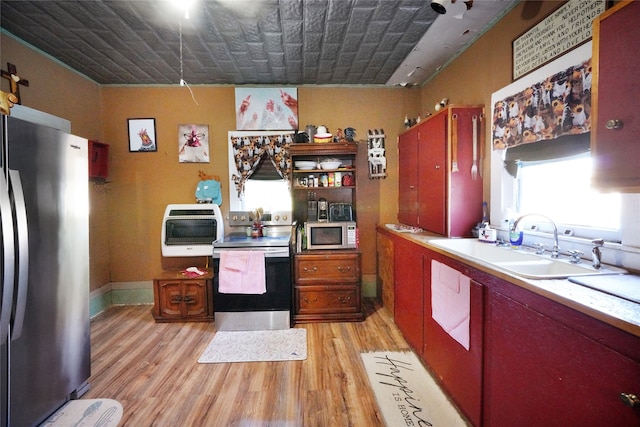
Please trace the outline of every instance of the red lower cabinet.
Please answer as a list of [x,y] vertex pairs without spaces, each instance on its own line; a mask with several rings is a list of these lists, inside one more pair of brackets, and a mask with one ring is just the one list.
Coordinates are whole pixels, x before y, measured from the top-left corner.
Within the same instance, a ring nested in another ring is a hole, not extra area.
[[[571,327],[581,317],[580,313],[563,313],[564,309],[552,311],[552,317],[533,309],[528,301],[519,302],[509,297],[489,290],[486,311],[486,343],[484,389],[484,426],[640,426],[640,412],[622,404],[620,393],[640,392],[640,365],[638,361],[611,349],[592,338],[584,335]],[[627,349],[638,354],[638,342],[629,335],[629,341],[636,349]],[[611,334],[625,333],[612,327]],[[608,339],[613,337],[605,332],[602,336]],[[584,320],[588,323],[594,320],[585,316]]]
[[394,244],[394,270],[395,274],[394,287],[394,320],[410,345],[419,354],[423,341],[423,302],[422,255],[423,250],[421,246],[399,238]]

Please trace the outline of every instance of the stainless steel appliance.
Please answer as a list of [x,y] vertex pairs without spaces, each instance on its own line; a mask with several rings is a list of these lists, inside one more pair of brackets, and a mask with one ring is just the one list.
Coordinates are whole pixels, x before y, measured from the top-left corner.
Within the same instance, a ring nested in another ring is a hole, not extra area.
[[324,198],[320,198],[318,202],[318,215],[317,220],[320,222],[325,222],[329,220],[328,205],[327,200]]
[[351,221],[337,222],[305,222],[306,250],[339,249],[348,249],[357,248],[358,244],[358,240],[356,223]]
[[[291,253],[290,249],[291,231],[291,211],[268,212],[263,214],[261,222],[267,231],[263,237],[251,237],[250,229],[255,221],[249,212],[232,211],[229,216],[227,233],[221,241],[213,242],[214,288],[214,309],[216,330],[253,330],[288,329],[291,325],[292,287],[291,276]],[[221,251],[261,251],[265,255],[266,294],[248,294],[220,293],[218,283],[219,261]]]
[[0,426],[22,427],[38,425],[69,400],[80,396],[87,390],[90,367],[88,203],[88,140],[12,117],[0,116],[0,129],[2,136],[0,195],[0,213],[2,233],[2,268],[0,326]]
[[329,208],[329,221],[333,222],[354,221],[352,203],[330,203]]
[[162,222],[161,241],[162,255],[166,257],[211,256],[211,244],[224,238],[224,219],[217,204],[171,204],[166,207]]

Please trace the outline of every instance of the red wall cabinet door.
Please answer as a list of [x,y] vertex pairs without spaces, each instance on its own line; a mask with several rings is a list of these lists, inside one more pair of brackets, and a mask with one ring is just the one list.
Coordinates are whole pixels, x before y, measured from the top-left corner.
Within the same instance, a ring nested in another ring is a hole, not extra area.
[[398,169],[399,176],[398,180],[399,184],[399,202],[398,221],[404,224],[414,226],[418,226],[418,192],[419,188],[418,177],[419,153],[418,138],[418,128],[414,128],[401,135],[398,139],[399,160]]
[[637,106],[637,101],[640,96],[640,79],[638,79],[638,69],[640,62],[637,52],[640,45],[640,2],[633,1],[620,3],[602,14],[594,22],[593,51],[593,79],[592,109],[593,113],[591,138],[592,154],[595,161],[594,168],[593,184],[601,188],[621,191],[640,192],[640,169],[637,162],[640,157],[640,117]]
[[442,235],[447,235],[446,213],[447,205],[446,188],[447,182],[446,178],[447,168],[447,120],[449,115],[445,112],[432,117],[421,127],[420,136],[420,154],[419,177],[420,189],[418,197],[418,213],[420,228]]
[[89,178],[96,179],[108,179],[108,161],[109,145],[95,141],[89,141]]

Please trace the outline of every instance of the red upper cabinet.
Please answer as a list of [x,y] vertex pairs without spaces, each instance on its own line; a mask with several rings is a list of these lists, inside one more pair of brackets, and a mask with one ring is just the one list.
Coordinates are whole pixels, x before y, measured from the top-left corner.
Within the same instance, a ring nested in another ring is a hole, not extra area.
[[640,114],[637,107],[637,101],[640,96],[640,81],[637,76],[640,63],[637,51],[640,46],[640,1],[626,1],[618,4],[605,12],[594,20],[593,44],[593,68],[592,121],[591,146],[595,164],[593,178],[593,185],[598,188],[627,192],[640,192],[640,169],[637,162],[640,157]]
[[[399,137],[399,221],[405,224],[417,226],[426,230],[449,237],[471,237],[471,231],[482,218],[483,185],[481,176],[477,175],[474,180],[471,171],[473,162],[474,142],[476,149],[476,162],[479,168],[481,160],[479,155],[483,141],[481,129],[484,111],[482,106],[450,106],[423,121]],[[476,130],[474,139],[474,122]]]
[[89,178],[106,180],[108,177],[108,161],[109,145],[95,141],[89,141]]
[[419,162],[418,155],[418,128],[413,128],[398,137],[399,157],[399,204],[398,219],[401,223],[413,226],[418,226],[418,166]]

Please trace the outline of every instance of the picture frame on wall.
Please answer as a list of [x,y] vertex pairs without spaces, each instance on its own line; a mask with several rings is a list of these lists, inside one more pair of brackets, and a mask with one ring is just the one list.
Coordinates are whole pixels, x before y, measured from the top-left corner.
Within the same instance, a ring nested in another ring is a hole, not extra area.
[[236,130],[298,130],[298,99],[297,88],[235,88]]
[[155,123],[155,118],[133,118],[128,120],[129,152],[156,152],[157,150],[156,132]]
[[209,163],[210,159],[209,154],[209,126],[204,124],[182,124],[178,126],[178,154],[180,163]]

